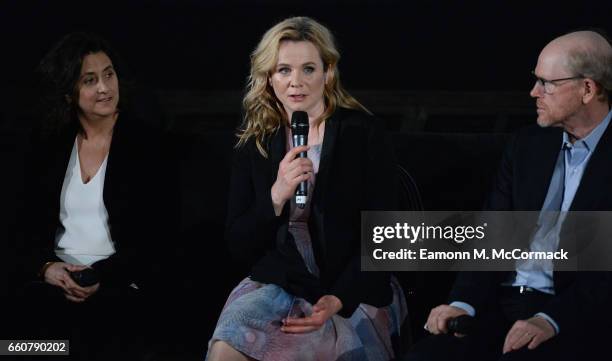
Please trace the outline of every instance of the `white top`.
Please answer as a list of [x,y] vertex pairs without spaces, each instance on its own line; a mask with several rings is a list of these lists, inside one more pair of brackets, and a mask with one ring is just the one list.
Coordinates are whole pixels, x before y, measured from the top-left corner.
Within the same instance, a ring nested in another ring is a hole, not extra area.
[[55,253],[59,258],[68,263],[88,266],[100,260],[105,259],[115,253],[115,248],[110,233],[108,222],[108,213],[103,201],[103,192],[108,154],[95,175],[88,183],[84,184],[82,180],[77,140],[75,140],[66,172],[61,192],[60,205],[60,221],[63,227],[58,228],[55,240],[56,244]]

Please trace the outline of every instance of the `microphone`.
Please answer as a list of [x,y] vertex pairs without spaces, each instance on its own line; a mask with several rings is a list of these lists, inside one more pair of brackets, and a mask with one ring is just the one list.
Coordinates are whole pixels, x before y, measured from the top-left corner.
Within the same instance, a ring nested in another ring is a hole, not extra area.
[[447,323],[448,333],[457,333],[465,335],[469,333],[473,326],[473,317],[468,315],[462,315],[455,318],[449,319]]
[[[309,122],[307,113],[303,111],[296,111],[292,113],[291,123],[293,147],[307,145],[309,126]],[[308,186],[307,181],[302,181],[296,189],[295,198],[296,205],[302,210],[306,205],[308,193]],[[299,158],[307,158],[307,152],[299,152]]]

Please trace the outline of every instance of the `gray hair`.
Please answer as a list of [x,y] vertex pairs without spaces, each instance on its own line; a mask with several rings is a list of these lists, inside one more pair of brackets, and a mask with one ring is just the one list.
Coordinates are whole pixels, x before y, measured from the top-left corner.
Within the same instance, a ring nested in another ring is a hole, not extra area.
[[612,47],[604,37],[603,42],[594,42],[599,44],[596,45],[592,43],[586,46],[579,46],[569,51],[567,55],[567,68],[574,74],[579,75],[593,80],[603,87],[603,95],[610,103],[612,91]]

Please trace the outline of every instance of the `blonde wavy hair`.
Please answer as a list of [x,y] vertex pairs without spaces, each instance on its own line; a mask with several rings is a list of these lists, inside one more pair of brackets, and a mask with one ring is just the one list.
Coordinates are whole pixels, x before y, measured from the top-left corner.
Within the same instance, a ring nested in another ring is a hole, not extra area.
[[243,106],[245,113],[243,121],[238,133],[239,140],[236,147],[244,145],[250,138],[254,137],[258,151],[267,158],[267,152],[264,145],[267,137],[275,133],[281,125],[288,123],[287,115],[268,80],[275,68],[277,63],[280,43],[285,40],[296,41],[309,41],[316,47],[321,57],[325,71],[329,73],[323,94],[325,107],[325,111],[317,121],[317,125],[328,119],[338,107],[363,110],[368,113],[370,112],[347,92],[341,85],[337,66],[340,56],[331,33],[326,27],[308,17],[294,17],[283,20],[267,31],[251,55],[251,66],[246,89],[246,94],[243,100]]

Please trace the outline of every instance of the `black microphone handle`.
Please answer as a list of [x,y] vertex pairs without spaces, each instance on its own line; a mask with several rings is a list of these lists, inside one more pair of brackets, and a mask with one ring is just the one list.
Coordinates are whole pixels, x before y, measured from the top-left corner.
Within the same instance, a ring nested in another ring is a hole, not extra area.
[[[295,198],[296,204],[299,208],[303,209],[306,204],[308,192],[308,186],[307,181],[302,181],[296,189]],[[293,146],[296,147],[306,145],[307,141],[306,137],[303,135],[293,135]],[[300,158],[307,158],[307,152],[300,152],[298,156]]]
[[469,333],[473,326],[473,317],[468,315],[461,315],[454,318],[448,319],[447,326],[449,333],[457,333],[465,335],[469,334]]

